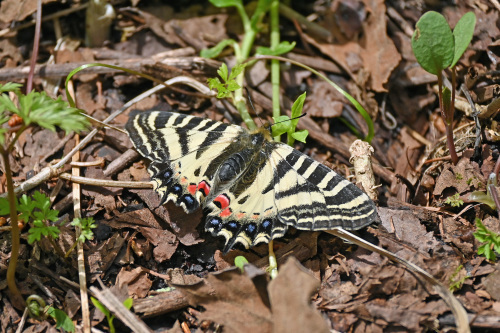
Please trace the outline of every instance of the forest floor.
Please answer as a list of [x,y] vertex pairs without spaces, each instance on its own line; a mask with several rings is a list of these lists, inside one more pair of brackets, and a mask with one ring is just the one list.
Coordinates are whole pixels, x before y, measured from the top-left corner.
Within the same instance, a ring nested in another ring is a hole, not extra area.
[[[417,20],[429,9],[443,14],[452,27],[466,13],[472,11],[478,17],[472,42],[456,67],[458,86],[465,83],[477,105],[492,105],[499,94],[498,83],[500,9],[497,1],[477,0],[450,2],[383,0],[321,1],[293,1],[288,5],[296,11],[295,16],[281,9],[280,39],[298,43],[286,56],[318,70],[351,94],[369,113],[375,125],[373,167],[379,188],[377,205],[380,221],[357,232],[359,236],[420,266],[451,290],[467,312],[472,332],[500,331],[500,266],[477,252],[483,243],[474,236],[480,220],[500,245],[500,221],[496,210],[474,201],[470,193],[484,191],[499,156],[497,112],[482,121],[481,143],[475,147],[476,123],[457,103],[453,129],[460,162],[453,166],[446,147],[445,130],[435,89],[438,80],[419,66],[412,51],[411,39]],[[222,254],[223,240],[205,231],[202,210],[189,215],[170,202],[162,207],[157,194],[150,189],[135,189],[82,184],[81,189],[81,215],[96,220],[95,237],[83,245],[89,293],[99,298],[98,291],[113,293],[119,299],[132,298],[136,322],[144,321],[143,331],[188,332],[286,332],[292,326],[295,332],[392,332],[455,331],[455,319],[448,304],[429,286],[406,269],[381,256],[326,233],[292,230],[274,242],[280,273],[272,282],[266,272],[268,247],[265,243],[248,250],[238,249]],[[51,96],[65,96],[64,81],[69,72],[84,63],[107,63],[150,74],[161,81],[185,75],[204,84],[216,75],[221,63],[236,64],[232,50],[227,49],[215,60],[200,58],[200,52],[226,38],[241,40],[244,31],[237,10],[216,8],[207,1],[179,1],[175,5],[146,0],[116,1],[109,37],[98,47],[85,46],[86,3],[43,0],[43,20],[34,88]],[[235,108],[180,84],[143,98],[111,121],[112,128],[92,124],[100,131],[80,152],[80,161],[97,163],[80,169],[81,176],[98,180],[148,181],[147,160],[140,158],[123,128],[132,109],[173,111],[245,126]],[[307,144],[296,143],[294,147],[352,180],[349,146],[358,137],[343,124],[350,123],[362,136],[367,134],[366,122],[345,97],[308,70],[281,63],[281,108],[286,111],[302,92],[308,91],[298,129],[308,129]],[[80,332],[84,325],[76,250],[67,258],[60,257],[47,237],[33,244],[27,242],[30,224],[23,226],[16,282],[24,298],[35,293],[51,305],[67,313]],[[71,84],[77,107],[101,121],[154,84],[144,78],[103,67],[93,67],[73,77]],[[36,1],[3,0],[0,5],[0,82],[26,82],[33,45]],[[32,126],[19,138],[11,157],[13,178],[18,186],[70,151],[90,131],[71,136]],[[53,319],[29,318],[22,322],[23,308],[12,300],[5,278],[11,253],[11,235],[8,222],[0,228],[0,332],[14,332],[20,324],[24,332],[57,332]],[[60,234],[56,242],[66,252],[75,241],[73,182],[54,178],[34,188],[54,198],[52,207],[59,211]],[[268,64],[261,60],[247,70],[245,86],[262,121],[271,120],[271,84]],[[109,332],[109,321],[90,303],[90,324],[96,329]],[[269,46],[269,26],[265,18],[254,44]],[[252,264],[243,273],[233,265],[236,256],[244,256]],[[142,331],[119,319],[114,320],[117,332]],[[456,98],[467,105],[466,99],[459,93]],[[6,192],[4,174],[0,191]],[[301,18],[316,23],[304,26]],[[71,174],[69,163],[63,169]]]

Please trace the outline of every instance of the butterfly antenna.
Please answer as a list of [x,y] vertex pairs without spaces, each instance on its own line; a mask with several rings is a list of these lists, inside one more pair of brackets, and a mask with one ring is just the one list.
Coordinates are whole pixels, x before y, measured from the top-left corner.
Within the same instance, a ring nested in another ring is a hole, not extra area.
[[254,107],[249,91],[247,87],[244,87],[245,90],[247,94],[247,98],[250,105],[253,111],[254,111],[258,118],[260,122],[262,127],[264,127],[263,121],[262,120],[260,116]]
[[304,113],[300,115],[300,116],[289,119],[284,120],[277,123],[272,124],[271,126],[277,125],[277,124],[289,121],[293,121],[292,120],[301,118],[307,115],[307,113]]

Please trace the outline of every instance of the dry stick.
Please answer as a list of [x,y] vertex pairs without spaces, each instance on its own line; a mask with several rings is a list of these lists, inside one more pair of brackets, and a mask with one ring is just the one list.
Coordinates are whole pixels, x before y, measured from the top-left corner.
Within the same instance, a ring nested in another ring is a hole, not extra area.
[[[71,158],[78,151],[92,140],[94,136],[98,133],[98,129],[93,129],[75,148],[56,164],[53,166],[48,166],[43,169],[36,175],[23,183],[14,189],[14,193],[16,196],[22,193],[29,191],[43,182],[55,176],[57,176],[63,171],[59,169],[66,164]],[[139,101],[163,89],[165,86],[158,85],[143,93],[133,99],[124,105],[121,109],[116,111],[104,120],[102,123],[106,124],[110,122],[124,111]],[[165,85],[171,85],[181,83],[188,85],[197,90],[210,97],[215,94],[208,88],[202,84],[188,77],[181,76],[165,81]],[[0,197],[6,197],[7,193],[2,193]]]
[[[83,244],[79,240],[81,233],[81,226],[76,226],[76,236],[78,259],[78,265],[80,289],[81,307],[82,311],[83,331],[85,333],[91,333],[90,315],[86,280],[85,263]],[[76,183],[73,183],[73,190],[74,216],[75,220],[81,218],[80,184]],[[72,167],[72,174],[77,177],[80,175],[80,169],[77,167]],[[73,162],[78,162],[80,158],[80,153],[78,150],[72,157]],[[77,144],[79,140],[79,135],[75,135]]]
[[355,235],[341,228],[334,228],[336,229],[325,231],[326,232],[353,243],[370,251],[372,251],[384,256],[393,261],[401,264],[421,278],[431,284],[433,288],[449,306],[454,315],[458,333],[466,333],[470,331],[467,314],[465,310],[461,304],[451,292],[435,278],[430,274],[418,266],[384,249],[374,245]]
[[73,183],[105,187],[112,187],[129,188],[144,189],[153,188],[153,183],[144,181],[143,182],[139,181],[116,181],[110,180],[96,179],[78,176],[67,174],[69,173],[63,173],[59,175],[60,180],[61,179],[72,181]]
[[120,300],[108,289],[103,287],[102,291],[94,287],[90,287],[90,289],[98,300],[110,311],[119,319],[133,331],[131,332],[140,333],[152,333],[153,331],[136,315],[126,308]]

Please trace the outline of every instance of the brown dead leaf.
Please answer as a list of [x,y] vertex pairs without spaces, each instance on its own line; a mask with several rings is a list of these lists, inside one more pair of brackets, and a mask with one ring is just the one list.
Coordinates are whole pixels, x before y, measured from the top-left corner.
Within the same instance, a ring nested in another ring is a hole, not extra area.
[[474,190],[478,190],[481,184],[486,184],[485,180],[481,173],[480,167],[477,163],[466,158],[462,158],[456,166],[448,165],[443,171],[437,179],[433,194],[437,196],[442,195],[444,190],[451,187],[455,188],[458,193],[461,194],[467,191]]
[[100,274],[107,271],[115,259],[125,242],[125,239],[121,237],[118,233],[114,233],[111,237],[103,242],[98,243],[90,248],[88,252],[88,263],[89,271],[92,275],[92,281]]
[[132,270],[127,270],[124,266],[118,274],[116,278],[116,285],[121,289],[124,285],[128,285],[128,293],[130,297],[135,298],[143,298],[147,296],[150,289],[152,285],[152,281],[148,278],[148,274],[140,267],[138,267]]
[[306,271],[295,258],[290,257],[284,265],[280,267],[280,271],[278,277],[270,282],[268,288],[269,295],[273,316],[273,333],[288,332],[329,332],[329,328],[326,322],[318,311],[311,306],[311,295],[316,292],[319,286],[319,282]]
[[[0,7],[0,22],[5,23],[10,23],[14,21],[22,21],[27,17],[35,12],[37,7],[37,0],[27,0],[23,1],[13,0],[2,0]],[[42,4],[46,4],[51,2],[55,2],[57,0],[42,0]]]
[[[347,72],[352,74],[356,81],[363,81],[362,77],[369,73],[371,80],[367,88],[379,92],[386,92],[387,90],[384,86],[387,82],[392,72],[400,62],[401,57],[393,42],[387,35],[386,16],[386,7],[383,0],[376,0],[374,1],[364,0],[365,8],[368,13],[367,18],[362,22],[363,38],[359,41],[348,41],[342,44],[325,43],[317,41],[305,34],[303,36],[306,41],[317,47],[322,52],[341,65]],[[353,73],[360,71],[357,79]]]
[[326,82],[322,81],[314,81],[315,83],[312,87],[311,93],[304,106],[304,112],[311,116],[329,118],[339,117],[342,113],[343,107],[347,100],[334,88]]
[[365,307],[372,316],[378,318],[382,318],[387,322],[396,324],[404,327],[409,330],[416,331],[420,331],[419,327],[420,317],[417,313],[412,312],[407,309],[398,308],[394,307],[388,307],[386,301],[381,299],[377,299],[372,302],[365,304]]
[[203,306],[206,310],[200,313],[199,319],[212,321],[223,326],[225,332],[260,332],[264,333],[272,331],[271,312],[269,308],[262,299],[253,281],[247,275],[242,273],[238,268],[233,268],[217,273],[210,273],[202,282],[192,285],[175,285],[175,287],[181,290],[185,295],[192,306]]
[[435,250],[439,243],[434,237],[433,232],[427,232],[426,228],[421,224],[419,219],[409,210],[399,210],[382,207],[379,207],[378,212],[382,222],[382,224],[389,232],[394,233],[397,239],[408,244],[425,253],[429,253],[431,250]]
[[500,265],[496,264],[495,271],[489,275],[484,279],[482,283],[486,290],[494,300],[499,301],[500,299]]
[[174,234],[167,230],[163,230],[154,228],[139,227],[138,229],[145,238],[155,246],[153,253],[154,257],[157,262],[161,263],[170,259],[175,252],[179,243],[179,242]]
[[202,220],[202,213],[201,209],[192,214],[186,214],[181,207],[178,207],[171,202],[164,205],[160,206],[160,198],[153,190],[137,190],[131,189],[130,192],[136,193],[146,204],[149,207],[154,211],[155,215],[170,225],[174,233],[183,245],[189,246],[197,244],[204,241],[199,236],[198,232],[196,229],[198,225]]

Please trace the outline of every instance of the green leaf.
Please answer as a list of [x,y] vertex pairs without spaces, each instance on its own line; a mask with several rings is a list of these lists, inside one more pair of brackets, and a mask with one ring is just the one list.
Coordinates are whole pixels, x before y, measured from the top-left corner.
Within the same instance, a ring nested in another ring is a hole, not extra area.
[[475,223],[477,228],[473,235],[480,242],[485,243],[478,248],[478,255],[483,255],[489,260],[494,261],[496,260],[496,256],[495,252],[500,253],[500,235],[486,228],[480,219],[476,218]]
[[299,119],[298,119],[302,114],[303,106],[306,96],[306,92],[305,92],[299,96],[295,101],[292,106],[291,114],[292,122],[292,128],[295,129],[298,123]]
[[92,230],[93,229],[97,227],[93,218],[89,217],[90,218],[78,218],[74,219],[71,223],[71,225],[76,227],[77,226],[81,228],[81,232],[79,237],[78,240],[79,241],[83,243],[87,240],[91,240],[94,238],[94,234]]
[[75,327],[71,319],[64,311],[50,307],[49,307],[47,312],[56,322],[56,328],[66,330],[64,331],[71,332],[75,332]]
[[91,300],[94,306],[102,312],[107,317],[109,317],[111,314],[109,310],[98,300],[95,298],[91,296]]
[[239,65],[235,65],[231,70],[231,73],[229,77],[229,80],[233,80],[234,79],[239,75],[241,74],[244,69],[247,65],[248,64],[237,64]]
[[22,219],[26,221],[29,221],[33,215],[32,213],[36,206],[36,203],[29,197],[25,194],[23,194],[19,200],[18,210],[21,214],[20,219]]
[[229,71],[227,65],[224,63],[223,62],[221,66],[217,71],[218,75],[220,76],[223,82],[227,82],[228,80]]
[[306,130],[301,130],[293,133],[291,135],[294,139],[301,142],[306,143],[306,139],[308,135],[308,131]]
[[211,48],[201,50],[200,55],[201,57],[208,58],[215,58],[228,46],[236,44],[236,43],[237,42],[232,39],[225,39],[221,41],[218,44]]
[[9,201],[5,198],[0,198],[0,216],[7,215],[10,213],[10,206]]
[[277,46],[273,48],[263,47],[258,47],[257,50],[257,55],[263,55],[278,56],[289,52],[295,47],[296,43],[294,42],[290,43],[287,41],[281,41]]
[[417,23],[415,31],[412,37],[412,49],[420,65],[427,71],[432,74],[437,75],[451,64],[454,57],[454,39],[452,31],[445,18],[439,13],[433,11],[429,11],[422,16]]
[[35,124],[53,131],[58,127],[62,129],[67,133],[71,131],[79,132],[85,129],[89,126],[89,120],[81,113],[79,109],[69,107],[67,103],[60,98],[56,100],[49,97],[43,92],[31,92],[27,95],[19,95],[19,101],[20,109],[13,112],[18,114],[23,120],[26,125]]
[[272,126],[272,137],[276,137],[288,132],[291,128],[291,122],[289,117],[285,115],[284,115],[277,117],[278,118],[273,117],[274,123]]
[[9,92],[11,92],[20,93],[20,89],[22,86],[22,84],[10,82],[8,82],[4,84],[0,84],[0,93]]
[[123,303],[123,304],[129,311],[132,308],[133,304],[133,299],[131,298],[127,298]]
[[211,4],[215,6],[215,7],[222,8],[233,6],[243,6],[242,0],[209,0]]
[[455,43],[454,52],[454,56],[450,67],[454,67],[465,51],[469,45],[473,37],[476,21],[476,17],[473,12],[469,12],[464,14],[461,19],[457,23],[453,31],[454,39]]
[[227,86],[227,88],[226,88],[228,92],[232,92],[242,88],[238,84],[235,80],[230,80],[232,81],[228,81]]
[[247,259],[243,256],[238,256],[234,258],[235,266],[239,268],[243,273],[244,271],[244,265],[249,263]]

